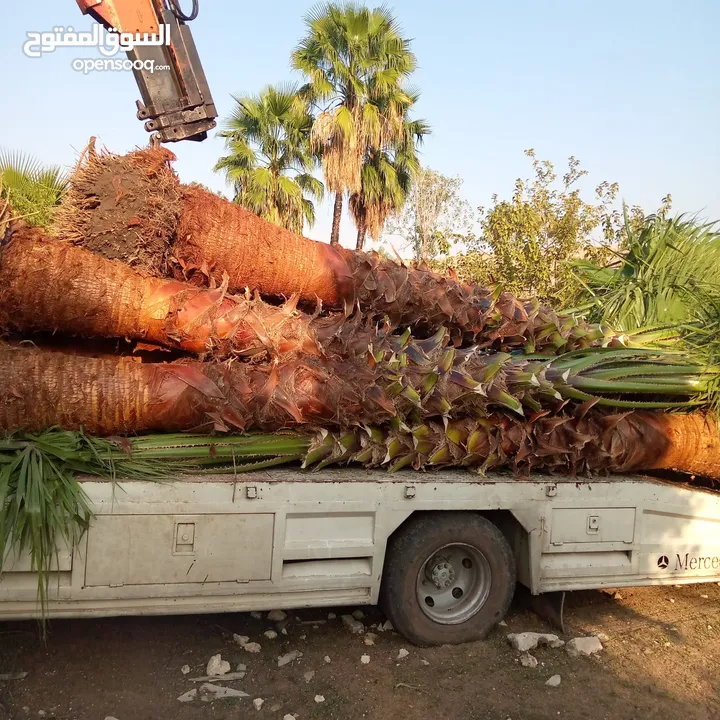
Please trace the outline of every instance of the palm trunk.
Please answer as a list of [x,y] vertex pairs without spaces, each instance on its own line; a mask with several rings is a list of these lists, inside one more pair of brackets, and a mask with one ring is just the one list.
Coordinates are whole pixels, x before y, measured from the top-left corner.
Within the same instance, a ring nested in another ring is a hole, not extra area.
[[240,296],[228,296],[223,289],[203,289],[184,283],[148,277],[129,268],[123,263],[106,259],[84,249],[44,237],[39,231],[24,229],[14,234],[7,246],[0,248],[0,328],[24,332],[56,332],[84,337],[123,338],[154,343],[170,348],[196,353],[212,353],[216,356],[269,354],[275,356],[298,352],[319,356],[321,342],[343,318],[312,318],[296,311],[294,301],[280,308]]
[[74,173],[71,190],[58,217],[58,234],[107,256],[129,260],[154,274],[162,274],[168,253],[177,277],[205,285],[212,278],[219,285],[227,274],[229,292],[242,292],[248,288],[270,297],[296,294],[311,304],[320,300],[324,308],[344,310],[357,304],[370,319],[381,322],[387,317],[395,327],[412,326],[418,333],[431,334],[442,325],[449,328],[457,342],[477,342],[498,349],[526,347],[530,351],[564,351],[608,341],[602,329],[576,323],[536,304],[521,302],[506,292],[497,297],[489,289],[471,286],[423,269],[413,269],[379,257],[345,250],[338,245],[343,195],[336,194],[331,245],[315,242],[285,230],[199,187],[182,187],[167,163],[172,154],[165,149],[132,153],[126,156],[93,155]]
[[367,230],[365,220],[361,219],[358,224],[358,230],[356,246],[356,251],[362,251],[364,247],[366,235]]
[[[389,415],[376,405],[373,412],[361,394],[343,398],[334,377],[322,376],[308,367],[295,366],[288,370],[236,363],[229,365],[201,363],[167,364],[143,364],[123,359],[95,359],[0,345],[0,429],[38,431],[55,426],[101,435],[132,434],[151,431],[178,431],[196,428],[235,430],[301,427],[317,422],[340,427],[347,422],[372,425]],[[479,422],[464,420],[444,425],[431,423],[394,438],[373,455],[373,446],[357,447],[358,456],[352,459],[393,458],[408,466],[455,464],[514,468],[516,472],[543,469],[579,472],[605,469],[620,472],[653,469],[670,469],[720,479],[720,442],[717,425],[702,414],[668,415],[639,412],[608,415],[594,409],[581,417],[542,417],[531,422],[497,413]],[[343,408],[350,415],[340,422],[337,408]]]
[[333,214],[332,228],[331,233],[330,244],[334,246],[339,246],[339,235],[341,218],[343,201],[343,195],[339,191],[335,196]]

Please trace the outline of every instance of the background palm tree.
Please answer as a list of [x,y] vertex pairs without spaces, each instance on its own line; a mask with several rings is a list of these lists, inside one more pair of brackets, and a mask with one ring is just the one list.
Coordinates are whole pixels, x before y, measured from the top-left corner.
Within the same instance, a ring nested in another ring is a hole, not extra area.
[[429,126],[421,120],[405,121],[403,139],[386,150],[368,152],[361,170],[361,192],[350,194],[349,209],[358,229],[356,247],[357,251],[363,249],[367,232],[373,239],[378,240],[389,215],[399,212],[406,201],[416,174],[420,167],[417,151],[417,146],[422,143],[424,136],[429,133]]
[[293,66],[309,78],[301,93],[320,109],[313,130],[314,145],[322,151],[322,162],[326,185],[329,191],[335,194],[331,244],[338,244],[341,213],[344,193],[361,193],[363,160],[371,153],[379,152],[403,137],[406,112],[414,100],[402,87],[403,82],[415,69],[416,61],[408,40],[403,38],[395,18],[386,7],[371,9],[351,3],[329,3],[312,10],[305,19],[309,31],[292,55]]
[[67,175],[60,167],[44,165],[30,156],[19,152],[0,150],[0,195],[12,208],[13,217],[23,218],[29,224],[47,228],[51,225],[55,209],[59,204],[67,188]]
[[227,156],[221,158],[214,169],[226,172],[226,177],[235,187],[235,202],[265,219],[297,233],[302,233],[304,224],[313,225],[315,218],[315,208],[312,200],[321,200],[324,194],[323,184],[310,173],[317,162],[310,143],[313,120],[306,102],[298,96],[296,86],[268,86],[258,96],[234,97],[237,104],[221,135],[226,138]]

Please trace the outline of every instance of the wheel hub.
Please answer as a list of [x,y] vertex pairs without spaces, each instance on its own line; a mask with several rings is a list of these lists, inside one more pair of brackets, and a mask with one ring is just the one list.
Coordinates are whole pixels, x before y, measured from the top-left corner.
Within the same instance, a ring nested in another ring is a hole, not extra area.
[[436,558],[435,563],[432,567],[430,574],[430,579],[438,589],[442,589],[446,588],[452,584],[455,578],[455,572],[452,564],[443,558]]

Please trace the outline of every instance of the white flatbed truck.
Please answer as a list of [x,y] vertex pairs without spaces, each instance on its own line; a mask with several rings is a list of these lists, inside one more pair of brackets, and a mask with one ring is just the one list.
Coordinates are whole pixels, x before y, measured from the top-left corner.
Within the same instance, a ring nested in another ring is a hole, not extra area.
[[[518,581],[534,594],[581,589],[720,581],[720,493],[640,476],[581,479],[538,475],[525,480],[499,474],[483,478],[462,470],[425,473],[339,469],[313,473],[280,468],[240,475],[184,476],[167,483],[124,481],[118,484],[89,478],[81,480],[95,515],[77,548],[61,552],[50,578],[47,614],[54,618],[158,614],[207,613],[381,603],[396,629],[418,644],[458,642],[480,638],[504,616]],[[0,578],[0,620],[38,618],[37,579],[27,556],[9,555]]]

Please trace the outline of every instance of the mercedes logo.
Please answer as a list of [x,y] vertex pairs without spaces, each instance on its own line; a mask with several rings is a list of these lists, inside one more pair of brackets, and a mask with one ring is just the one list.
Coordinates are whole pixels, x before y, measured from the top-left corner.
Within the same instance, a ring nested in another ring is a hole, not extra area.
[[668,557],[663,555],[658,558],[657,564],[658,568],[662,569],[666,569],[668,567],[669,563]]

